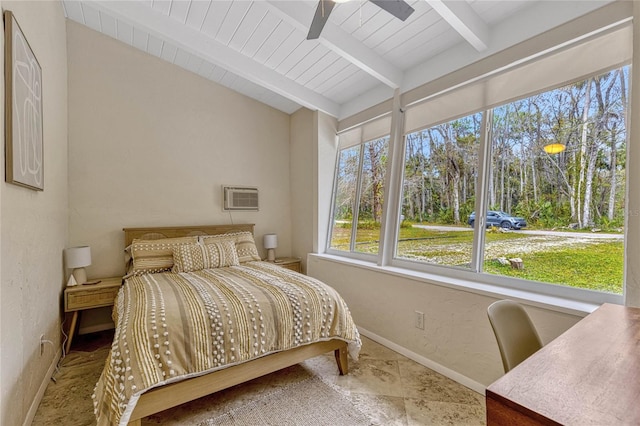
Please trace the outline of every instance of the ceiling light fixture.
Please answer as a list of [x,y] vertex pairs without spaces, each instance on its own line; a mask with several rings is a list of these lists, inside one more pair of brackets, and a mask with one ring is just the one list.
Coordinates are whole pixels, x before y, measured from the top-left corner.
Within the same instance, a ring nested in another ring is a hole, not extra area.
[[543,147],[544,151],[548,154],[552,155],[557,154],[563,152],[566,148],[567,147],[563,144],[559,143],[551,143],[553,144],[548,144]]

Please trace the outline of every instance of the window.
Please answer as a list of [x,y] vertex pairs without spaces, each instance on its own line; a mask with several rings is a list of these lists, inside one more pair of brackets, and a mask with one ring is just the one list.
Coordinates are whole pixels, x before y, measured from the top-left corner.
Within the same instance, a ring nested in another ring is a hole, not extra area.
[[363,163],[361,177],[361,188],[358,203],[358,215],[356,223],[356,244],[354,250],[360,252],[378,254],[384,193],[384,186],[389,136],[371,141],[362,145],[362,153]]
[[[624,283],[624,241],[629,80],[631,49],[631,27],[626,19],[572,41],[562,41],[559,46],[450,88],[441,87],[412,104],[402,108],[401,123],[405,136],[395,143],[393,162],[401,162],[400,168],[387,162],[389,124],[373,132],[368,124],[341,134],[334,190],[332,231],[329,252],[368,255],[379,264],[428,272],[448,278],[504,286],[589,301],[620,301]],[[390,235],[380,235],[379,224],[381,213],[384,175],[383,168],[395,173],[387,182],[396,182],[390,192],[393,214],[388,214],[384,230]],[[379,240],[391,245],[379,253]]]
[[[525,229],[530,231],[509,233],[492,231],[484,239],[484,271],[494,274],[621,294],[623,281],[625,181],[626,129],[629,67],[622,67],[569,85],[495,108],[493,112],[491,169],[486,201],[489,210],[487,222],[505,229]],[[512,216],[489,221],[496,211],[508,212]],[[508,259],[524,260],[514,269]]]
[[[629,67],[620,67],[565,86],[501,105],[486,111],[407,134],[404,141],[406,150],[403,180],[402,213],[404,220],[399,227],[395,258],[431,265],[462,267],[474,271],[537,282],[621,294],[623,285],[626,130]],[[483,113],[491,117],[487,188],[477,184],[480,150],[480,127]],[[482,197],[486,211],[484,219],[476,215],[476,197]],[[484,236],[472,232],[477,225],[484,225]],[[473,259],[474,246],[478,247],[479,259]]]
[[337,250],[346,251],[350,251],[352,246],[351,241],[352,235],[351,231],[354,218],[354,206],[356,205],[361,146],[356,146],[340,150],[336,176],[334,203],[334,208],[332,228],[330,247]]
[[366,255],[376,255],[379,250],[380,234],[384,194],[384,185],[387,166],[390,118],[386,117],[340,135],[340,142],[334,187],[333,210],[329,247],[329,251],[336,251],[344,253],[358,253]]
[[408,134],[405,139],[405,156],[401,215],[403,219],[399,229],[396,250],[396,258],[417,260],[440,265],[469,267],[472,253],[473,233],[466,227],[468,215],[474,210],[475,201],[481,119],[481,114],[476,114]]

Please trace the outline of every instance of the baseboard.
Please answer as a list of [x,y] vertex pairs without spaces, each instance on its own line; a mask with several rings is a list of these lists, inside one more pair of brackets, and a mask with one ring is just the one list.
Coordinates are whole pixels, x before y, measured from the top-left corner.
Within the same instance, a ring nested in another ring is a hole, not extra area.
[[55,355],[51,364],[45,375],[41,384],[30,406],[25,419],[22,426],[27,426],[31,425],[36,414],[38,408],[41,402],[47,387],[49,383],[59,361],[62,355],[62,348],[59,348]]
[[423,356],[409,350],[374,333],[360,327],[357,327],[360,333],[370,339],[403,355],[412,360],[447,377],[466,387],[479,393],[485,395],[486,386],[461,374]]

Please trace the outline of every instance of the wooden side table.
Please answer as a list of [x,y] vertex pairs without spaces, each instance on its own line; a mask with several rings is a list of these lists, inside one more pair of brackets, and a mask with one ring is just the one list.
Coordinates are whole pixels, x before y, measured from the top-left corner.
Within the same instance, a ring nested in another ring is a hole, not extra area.
[[301,259],[288,257],[289,258],[276,258],[275,260],[275,264],[284,268],[292,270],[300,273],[302,272],[301,265]]
[[68,353],[77,327],[80,314],[83,310],[114,305],[114,301],[122,283],[122,277],[111,277],[109,278],[95,279],[91,282],[100,281],[97,285],[80,285],[68,287],[64,290],[64,312],[73,312],[68,339],[64,353]]

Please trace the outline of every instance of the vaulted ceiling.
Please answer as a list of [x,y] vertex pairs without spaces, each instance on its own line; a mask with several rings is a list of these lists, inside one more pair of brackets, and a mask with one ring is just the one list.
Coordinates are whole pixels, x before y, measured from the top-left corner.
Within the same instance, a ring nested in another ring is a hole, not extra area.
[[216,0],[171,0],[93,1],[63,1],[66,17],[150,54],[288,113],[292,113],[302,106],[342,118],[391,98],[395,89],[406,91],[591,11],[610,2],[590,0],[406,0],[416,10],[404,23],[369,1],[360,0],[336,4],[318,40],[306,40],[307,33],[319,0],[280,1]]

